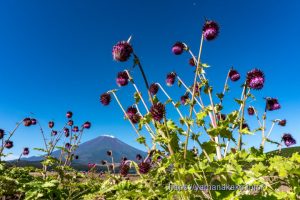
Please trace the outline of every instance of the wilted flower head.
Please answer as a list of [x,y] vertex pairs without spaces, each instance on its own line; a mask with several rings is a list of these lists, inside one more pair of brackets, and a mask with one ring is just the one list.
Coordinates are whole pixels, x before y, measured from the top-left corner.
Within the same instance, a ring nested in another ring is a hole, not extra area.
[[120,171],[120,175],[124,177],[127,176],[130,169],[129,162],[123,161],[122,161],[120,165],[120,169],[119,167]]
[[203,28],[203,35],[206,40],[210,40],[209,41],[214,39],[218,36],[219,32],[219,26],[215,21],[207,20],[204,25]]
[[181,104],[183,104],[183,105],[187,103],[185,102],[189,99],[189,95],[188,94],[184,94],[186,95],[181,96]]
[[69,134],[70,132],[68,128],[64,128],[64,131],[65,137],[69,137]]
[[74,123],[73,120],[68,120],[68,124],[69,126],[73,126]]
[[36,125],[37,121],[37,120],[33,118],[29,119],[31,120],[31,125]]
[[285,133],[282,137],[282,139],[287,147],[288,147],[292,145],[296,144],[296,140],[293,138],[291,134],[289,134]]
[[24,126],[28,126],[27,127],[31,125],[32,123],[30,118],[26,118],[22,120],[24,121],[23,122]]
[[279,105],[278,99],[274,98],[266,98],[266,109],[270,111],[277,110],[281,108],[280,103]]
[[5,147],[9,149],[13,147],[13,141],[7,140],[6,139],[4,146]]
[[263,88],[265,80],[264,74],[261,70],[257,69],[254,69],[250,71],[247,74],[247,78],[246,82],[247,86],[253,89],[254,89],[258,90]]
[[164,118],[166,110],[165,112],[165,105],[159,102],[157,103],[155,103],[151,106],[150,111],[151,115],[155,121],[160,121]]
[[247,112],[248,110],[248,115],[254,115],[255,113],[255,111],[253,107],[251,105],[249,108],[248,106]]
[[1,140],[4,136],[4,130],[2,129],[0,129],[0,138]]
[[118,74],[116,80],[118,86],[126,86],[128,83],[129,77],[126,71],[121,71],[123,72],[118,72]]
[[109,105],[109,104],[111,100],[111,95],[108,93],[103,93],[100,97],[100,102],[105,106]]
[[29,149],[30,148],[26,147],[23,149],[23,153],[21,153],[25,156],[29,155]]
[[52,136],[56,136],[57,135],[57,131],[53,130],[52,129],[51,134]]
[[136,108],[132,106],[128,107],[128,108],[126,112],[126,114],[131,122],[134,124],[138,123],[139,122],[141,117],[139,113],[138,113]]
[[148,162],[140,162],[138,165],[139,171],[141,174],[145,174],[149,172],[151,168],[151,164]]
[[166,81],[166,83],[168,86],[172,86],[175,82],[175,81],[177,74],[174,72],[169,72],[171,73],[167,74]]
[[231,69],[228,75],[229,75],[229,78],[233,81],[238,81],[240,78],[240,74],[238,73],[239,72],[233,69]]
[[142,158],[143,157],[139,154],[137,154],[136,157],[137,160],[141,160]]
[[87,123],[86,121],[83,125],[84,128],[89,129],[91,127],[91,123],[87,121]]
[[172,50],[172,51],[175,55],[179,55],[182,54],[185,48],[185,45],[181,42],[177,42],[173,45]]
[[128,42],[124,41],[120,41],[122,42],[118,42],[115,46],[114,44],[112,51],[113,59],[117,61],[123,62],[128,60],[131,54],[132,52],[133,54],[133,49],[131,45]]
[[67,119],[68,118],[72,118],[73,114],[71,111],[68,111],[66,114]]
[[287,121],[285,120],[287,119],[282,119],[284,120],[280,120],[278,123],[278,125],[283,126],[285,126]]
[[194,58],[190,58],[189,60],[189,64],[192,66],[196,66],[196,64],[194,60]]
[[74,126],[72,130],[74,132],[78,132],[79,130],[78,126]]
[[54,123],[55,122],[52,121],[48,122],[48,126],[49,128],[53,128],[54,127]]
[[112,156],[112,151],[110,150],[106,152],[108,153],[107,154],[108,156]]
[[149,90],[151,94],[152,95],[156,95],[159,89],[159,87],[157,83],[152,83],[149,88]]

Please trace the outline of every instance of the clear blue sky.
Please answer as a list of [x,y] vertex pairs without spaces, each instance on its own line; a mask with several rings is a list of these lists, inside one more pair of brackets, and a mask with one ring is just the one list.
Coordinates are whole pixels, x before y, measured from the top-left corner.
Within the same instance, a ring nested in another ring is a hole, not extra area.
[[[112,47],[117,41],[124,40],[133,35],[132,43],[143,64],[150,81],[164,82],[166,73],[175,70],[187,83],[191,85],[193,69],[187,63],[189,58],[187,54],[175,57],[170,50],[174,42],[183,41],[190,45],[193,51],[197,52],[204,17],[218,21],[221,28],[219,37],[214,41],[204,43],[203,58],[211,67],[206,71],[216,91],[222,90],[223,82],[229,67],[233,65],[244,76],[246,72],[255,67],[261,68],[266,73],[266,85],[262,91],[254,93],[259,100],[267,96],[278,97],[282,106],[281,110],[272,112],[269,118],[286,118],[288,122],[286,128],[276,127],[272,135],[277,141],[283,132],[291,132],[300,143],[299,103],[300,97],[298,82],[300,57],[299,46],[300,42],[299,35],[300,3],[296,0],[292,1],[260,1],[256,0],[238,1],[228,0],[198,1],[194,0],[178,1],[139,1],[135,0],[123,1],[119,0],[107,1],[15,1],[0,1],[0,89],[1,93],[0,104],[0,128],[12,130],[15,123],[33,112],[38,120],[46,127],[49,120],[54,120],[58,125],[62,125],[65,119],[65,112],[71,109],[74,113],[74,118],[80,126],[86,120],[92,121],[92,128],[84,135],[83,142],[104,134],[111,134],[136,147],[143,148],[135,143],[136,136],[127,121],[123,121],[123,114],[114,101],[108,108],[99,104],[99,95],[105,91],[117,87],[115,81],[117,72],[131,66],[131,62],[117,63],[112,60],[111,51]],[[16,146],[10,151],[17,156],[24,146],[39,147],[43,145],[38,127],[21,127],[12,139]],[[133,87],[128,86],[120,91],[120,98],[127,106],[134,102],[128,100]],[[232,91],[226,100],[227,111],[238,107],[231,99],[239,96],[240,92]],[[260,133],[246,140],[248,145],[258,145],[261,138]],[[174,88],[166,88],[175,99],[182,95],[183,89]],[[139,72],[136,68],[133,75],[140,87],[144,86]],[[253,102],[261,110],[265,104],[261,101]],[[240,83],[232,84],[233,90],[239,89]],[[168,111],[168,116],[178,117],[173,111]],[[250,121],[250,127],[257,127],[255,121]],[[268,151],[276,146],[267,146]]]

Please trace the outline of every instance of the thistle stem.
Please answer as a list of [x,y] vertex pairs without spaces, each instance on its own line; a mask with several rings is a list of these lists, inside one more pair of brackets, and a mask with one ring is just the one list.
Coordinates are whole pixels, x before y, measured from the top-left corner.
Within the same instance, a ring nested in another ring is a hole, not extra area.
[[[241,105],[240,109],[242,113],[240,125],[239,130],[240,130],[239,133],[238,142],[237,149],[240,150],[242,149],[242,134],[241,132],[244,120],[244,119],[245,103],[247,98],[246,91],[246,87],[247,87],[245,83],[244,87],[243,92],[242,96],[243,95],[242,105]],[[250,89],[249,90],[250,92]]]

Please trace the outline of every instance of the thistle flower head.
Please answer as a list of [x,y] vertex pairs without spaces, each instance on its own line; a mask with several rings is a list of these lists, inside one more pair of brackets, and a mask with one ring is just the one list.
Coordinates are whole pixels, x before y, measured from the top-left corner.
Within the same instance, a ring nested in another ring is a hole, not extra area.
[[121,87],[122,86],[126,86],[128,83],[129,77],[126,71],[121,71],[123,72],[118,72],[118,74],[116,80],[117,85]]
[[285,126],[287,122],[286,119],[282,119],[284,120],[280,120],[278,123],[278,125],[283,126]]
[[128,107],[128,108],[126,112],[126,114],[131,122],[134,124],[138,123],[140,121],[141,117],[139,113],[138,113],[136,108],[132,106]]
[[151,164],[148,162],[141,162],[138,164],[139,171],[140,172],[138,173],[145,174],[149,172],[151,168]]
[[139,160],[139,162],[142,158],[143,157],[139,154],[136,155],[136,160]]
[[74,132],[78,132],[79,130],[78,126],[74,126],[72,130]]
[[74,121],[70,119],[69,121],[68,119],[68,124],[69,126],[73,126],[74,122]]
[[219,32],[219,26],[216,22],[211,20],[207,20],[204,25],[203,28],[203,35],[205,39],[209,41],[214,39],[218,36]]
[[221,120],[225,120],[227,116],[225,115],[227,114],[224,114],[218,113],[216,116],[219,121]]
[[113,59],[117,61],[123,62],[127,61],[133,52],[133,48],[132,47],[129,43],[125,41],[120,41],[122,42],[118,42],[115,46],[114,44],[112,51]]
[[242,129],[248,129],[246,130],[250,131],[250,128],[248,124],[244,122],[242,125]]
[[190,58],[189,61],[189,65],[192,66],[196,66],[196,64],[194,60],[194,58]]
[[246,82],[247,86],[253,89],[258,90],[262,89],[264,85],[265,79],[264,74],[261,70],[257,69],[252,69],[254,70],[249,71],[247,74]]
[[278,101],[278,99],[274,98],[266,98],[266,109],[269,111],[277,110],[281,108],[281,106]]
[[30,121],[31,119],[31,125],[36,125],[37,121],[35,118],[31,118]]
[[285,133],[282,137],[282,141],[284,141],[285,145],[288,147],[292,145],[296,144],[296,140],[293,138],[291,134]]
[[250,114],[251,116],[255,114],[255,111],[253,107],[251,106],[249,107],[248,107],[247,111],[249,116]]
[[172,86],[175,82],[175,81],[177,74],[174,72],[169,72],[171,73],[167,74],[166,81],[166,83],[168,86]]
[[179,55],[182,54],[185,48],[185,45],[181,42],[177,42],[173,45],[172,50],[172,51],[175,55]]
[[2,129],[0,129],[0,138],[1,140],[4,136],[4,130]]
[[239,72],[233,69],[231,69],[228,75],[229,75],[229,78],[233,81],[238,81],[240,78],[240,74],[238,73]]
[[119,167],[120,171],[120,175],[124,177],[127,176],[130,169],[129,162],[123,161],[122,161],[120,165],[120,169]]
[[48,123],[48,127],[52,129],[54,127],[54,123],[55,122],[51,121],[49,122]]
[[25,156],[29,155],[29,148],[27,147],[26,146],[23,150],[22,154]]
[[52,136],[56,136],[57,135],[57,131],[53,130],[52,129],[51,134]]
[[72,145],[70,143],[66,143],[65,146],[66,149],[70,149]]
[[105,106],[109,105],[109,104],[111,100],[111,95],[108,93],[103,93],[100,97],[100,102]]
[[79,159],[79,156],[77,155],[76,154],[74,158],[77,160]]
[[72,118],[73,114],[71,111],[68,111],[66,114],[67,119],[68,118]]
[[13,142],[14,141],[6,140],[4,144],[4,148],[5,146],[8,150],[9,149],[13,147]]
[[156,95],[159,89],[159,87],[157,83],[152,83],[149,88],[149,93],[150,91],[151,95]]
[[65,137],[69,137],[69,134],[70,132],[68,128],[64,128],[64,131]]
[[189,95],[187,94],[184,95],[180,97],[182,98],[179,100],[181,100],[181,104],[184,105],[185,105],[188,99],[189,99]]
[[107,153],[108,156],[112,156],[112,151],[110,150],[108,150]]
[[105,160],[101,160],[101,164],[104,165],[108,164],[107,163]]
[[151,106],[150,111],[152,118],[156,121],[160,121],[164,118],[166,110],[165,112],[165,105],[159,102],[157,103],[155,103]]
[[85,129],[89,129],[91,127],[91,123],[87,121],[87,122],[84,123],[83,126]]
[[24,119],[23,120],[23,125],[27,127],[29,127],[32,123],[30,118],[26,118]]

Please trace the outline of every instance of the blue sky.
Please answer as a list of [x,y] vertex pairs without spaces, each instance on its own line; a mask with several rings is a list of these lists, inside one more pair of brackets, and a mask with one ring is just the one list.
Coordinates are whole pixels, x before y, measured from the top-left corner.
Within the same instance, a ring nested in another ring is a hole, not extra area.
[[[300,96],[298,84],[299,76],[299,61],[300,27],[298,22],[300,5],[299,1],[238,1],[228,0],[198,1],[194,0],[180,1],[139,1],[135,0],[123,1],[119,0],[109,1],[34,1],[1,1],[0,6],[0,70],[1,80],[0,89],[1,93],[0,104],[0,128],[12,130],[16,122],[33,113],[46,129],[48,120],[54,120],[60,128],[65,120],[65,112],[71,109],[74,113],[74,119],[79,125],[88,120],[92,122],[92,128],[86,132],[83,141],[105,134],[112,134],[131,145],[143,149],[135,141],[136,136],[129,123],[123,120],[123,115],[114,100],[108,108],[99,104],[99,95],[103,92],[117,87],[115,81],[116,73],[131,66],[131,62],[117,63],[112,60],[111,51],[112,47],[117,41],[124,40],[133,35],[132,43],[136,52],[140,57],[150,82],[163,82],[167,73],[174,70],[190,85],[192,81],[193,69],[188,64],[189,55],[174,56],[170,50],[174,42],[183,41],[190,45],[193,51],[197,52],[204,18],[215,19],[220,25],[220,35],[216,40],[204,43],[202,59],[212,67],[206,71],[216,92],[221,91],[223,86],[226,74],[230,66],[234,66],[244,77],[246,72],[257,66],[266,73],[266,84],[262,91],[254,92],[258,100],[252,104],[261,110],[264,105],[262,98],[267,96],[278,97],[282,106],[281,110],[270,113],[269,120],[276,118],[286,118],[288,122],[286,128],[276,127],[272,135],[274,140],[279,140],[282,133],[291,132],[300,143],[299,104]],[[21,127],[12,139],[16,145],[10,152],[17,156],[25,145],[31,148],[42,146],[42,138],[37,127]],[[231,93],[226,99],[226,111],[236,109],[237,105],[231,100],[240,94],[239,88],[241,81],[232,85]],[[130,85],[118,92],[126,107],[132,104],[134,100],[129,100],[133,91]],[[184,91],[175,87],[166,88],[174,99],[178,99]],[[258,135],[247,138],[247,145],[259,145],[262,136]],[[133,75],[140,88],[144,87],[140,72],[135,68]],[[167,117],[178,117],[173,110],[169,110]],[[256,127],[255,121],[250,119],[250,127]],[[275,146],[267,145],[267,150],[276,148]],[[38,154],[32,150],[32,155]]]

